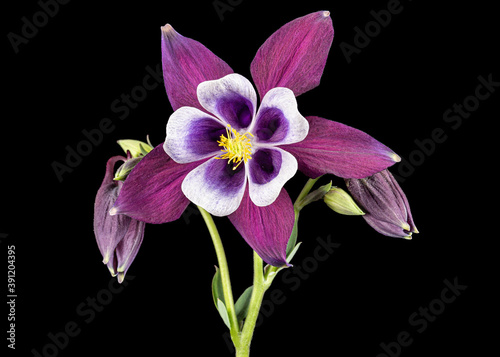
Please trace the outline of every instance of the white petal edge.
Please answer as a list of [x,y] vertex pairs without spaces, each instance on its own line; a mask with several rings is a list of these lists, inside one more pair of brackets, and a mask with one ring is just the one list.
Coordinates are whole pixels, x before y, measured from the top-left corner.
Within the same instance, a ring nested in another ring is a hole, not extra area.
[[192,170],[184,179],[182,183],[181,188],[185,196],[193,203],[203,208],[212,215],[221,217],[229,215],[238,209],[244,195],[248,176],[244,172],[244,181],[240,188],[236,194],[231,194],[223,191],[223,187],[211,184],[206,180],[205,175],[206,169],[216,160],[227,164],[227,160],[220,160],[212,158]]
[[[289,130],[285,138],[284,138],[278,142],[274,142],[267,144],[273,146],[296,143],[302,141],[307,137],[309,130],[309,124],[305,117],[302,116],[298,110],[296,98],[293,91],[288,88],[282,87],[276,87],[267,92],[263,99],[253,122],[248,131],[255,135],[254,131],[262,111],[268,108],[276,108],[281,110],[285,118],[289,123]],[[260,142],[260,144],[266,144],[265,142]]]
[[240,74],[233,73],[225,76],[219,79],[207,81],[200,83],[197,88],[197,96],[200,103],[206,110],[219,118],[227,124],[228,124],[216,107],[219,99],[235,94],[241,95],[252,103],[252,123],[257,107],[257,94],[251,82]]
[[[247,174],[249,185],[249,194],[250,198],[255,205],[261,207],[270,205],[277,199],[285,183],[294,176],[298,169],[298,165],[297,161],[293,155],[282,149],[273,147],[274,148],[265,148],[268,150],[273,150],[281,152],[282,162],[278,175],[270,181],[264,184],[253,183],[250,172]],[[247,170],[250,168],[247,164]]]
[[196,125],[197,121],[207,118],[209,118],[224,126],[226,125],[218,119],[196,108],[184,106],[178,109],[171,115],[167,123],[166,130],[166,138],[164,144],[164,151],[176,162],[182,164],[197,161],[208,157],[215,156],[220,150],[204,154],[203,155],[192,152],[190,145],[189,138],[187,134],[191,125]]

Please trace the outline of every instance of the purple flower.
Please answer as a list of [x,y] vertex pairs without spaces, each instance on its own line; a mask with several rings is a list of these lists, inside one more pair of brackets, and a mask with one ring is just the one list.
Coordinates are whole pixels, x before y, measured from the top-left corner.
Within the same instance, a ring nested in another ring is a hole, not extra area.
[[162,55],[164,80],[167,94],[174,111],[168,122],[166,140],[144,157],[129,175],[112,210],[111,214],[124,214],[147,223],[164,223],[178,219],[191,200],[216,216],[227,216],[246,241],[268,264],[279,266],[286,265],[286,248],[294,222],[293,204],[283,186],[295,173],[297,168],[312,178],[329,173],[345,178],[363,178],[385,169],[399,160],[398,156],[388,148],[365,133],[345,125],[318,117],[304,117],[298,112],[295,97],[317,86],[321,78],[333,37],[332,23],[328,11],[319,11],[289,22],[268,38],[258,51],[250,67],[253,80],[260,98],[259,109],[257,94],[248,80],[232,71],[228,65],[200,43],[179,34],[169,25],[162,27]]
[[418,233],[414,223],[408,201],[403,191],[391,173],[386,169],[369,177],[361,179],[350,179],[346,180],[347,187],[354,198],[362,207],[366,214],[363,217],[369,225],[381,234],[391,237],[411,239],[412,233]]
[[114,166],[119,161],[125,162],[127,159],[121,156],[116,156],[109,159],[107,163],[105,176],[96,196],[94,210],[94,231],[98,246],[103,258],[103,263],[106,264],[112,276],[118,275],[118,282],[122,282],[141,245],[144,235],[144,231],[145,223],[131,218],[124,215],[113,216],[109,215],[109,210],[114,204],[120,192],[123,182],[113,180]]

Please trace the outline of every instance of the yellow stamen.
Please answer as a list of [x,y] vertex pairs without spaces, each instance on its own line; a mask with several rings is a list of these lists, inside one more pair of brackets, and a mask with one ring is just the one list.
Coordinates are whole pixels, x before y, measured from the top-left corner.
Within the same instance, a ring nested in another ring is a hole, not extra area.
[[222,152],[225,153],[215,159],[228,159],[228,165],[232,162],[238,164],[232,169],[235,170],[242,162],[246,162],[253,157],[251,157],[251,138],[246,135],[253,137],[251,133],[240,134],[228,124],[226,131],[226,136],[222,135],[221,134],[220,141],[218,141],[219,146],[223,147]]

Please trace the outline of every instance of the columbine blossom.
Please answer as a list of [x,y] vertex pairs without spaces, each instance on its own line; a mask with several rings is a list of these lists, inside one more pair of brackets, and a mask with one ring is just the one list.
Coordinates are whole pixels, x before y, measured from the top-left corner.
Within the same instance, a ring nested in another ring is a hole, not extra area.
[[249,245],[269,264],[279,266],[286,265],[286,247],[294,222],[293,205],[283,185],[298,169],[313,179],[324,174],[332,174],[345,178],[363,178],[381,171],[401,160],[394,152],[364,132],[330,120],[313,116],[304,118],[298,111],[295,97],[318,86],[333,38],[333,27],[328,11],[319,11],[289,22],[268,38],[258,51],[250,67],[253,80],[260,98],[260,107],[257,111],[257,95],[249,81],[233,72],[229,66],[199,42],[182,36],[169,25],[162,27],[162,56],[164,80],[167,94],[174,111],[167,125],[167,135],[164,145],[159,145],[140,161],[126,180],[110,214],[124,214],[147,223],[164,223],[178,219],[191,200],[215,215],[227,216]]

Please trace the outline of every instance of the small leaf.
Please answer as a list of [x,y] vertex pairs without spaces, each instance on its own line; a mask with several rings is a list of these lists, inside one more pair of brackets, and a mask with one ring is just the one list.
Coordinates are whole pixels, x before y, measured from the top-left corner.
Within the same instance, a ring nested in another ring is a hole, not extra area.
[[216,272],[213,278],[212,283],[212,293],[214,301],[215,307],[218,308],[218,305],[217,300],[221,300],[224,304],[224,297],[222,283],[220,272],[220,271],[217,266],[215,266],[216,270]]
[[239,322],[243,321],[246,317],[248,313],[249,305],[253,289],[253,286],[249,286],[238,299],[235,305],[235,308],[238,322]]
[[219,298],[217,301],[217,307],[220,315],[222,319],[228,328],[230,329],[229,317],[225,306],[223,302]]
[[291,252],[293,250],[294,250],[296,244],[298,232],[298,226],[299,212],[298,210],[294,210],[295,214],[295,219],[294,224],[291,235],[287,244],[286,253],[287,257]]
[[299,248],[302,243],[303,242],[299,242],[294,248],[287,256],[287,262],[290,263],[290,262],[295,255]]

